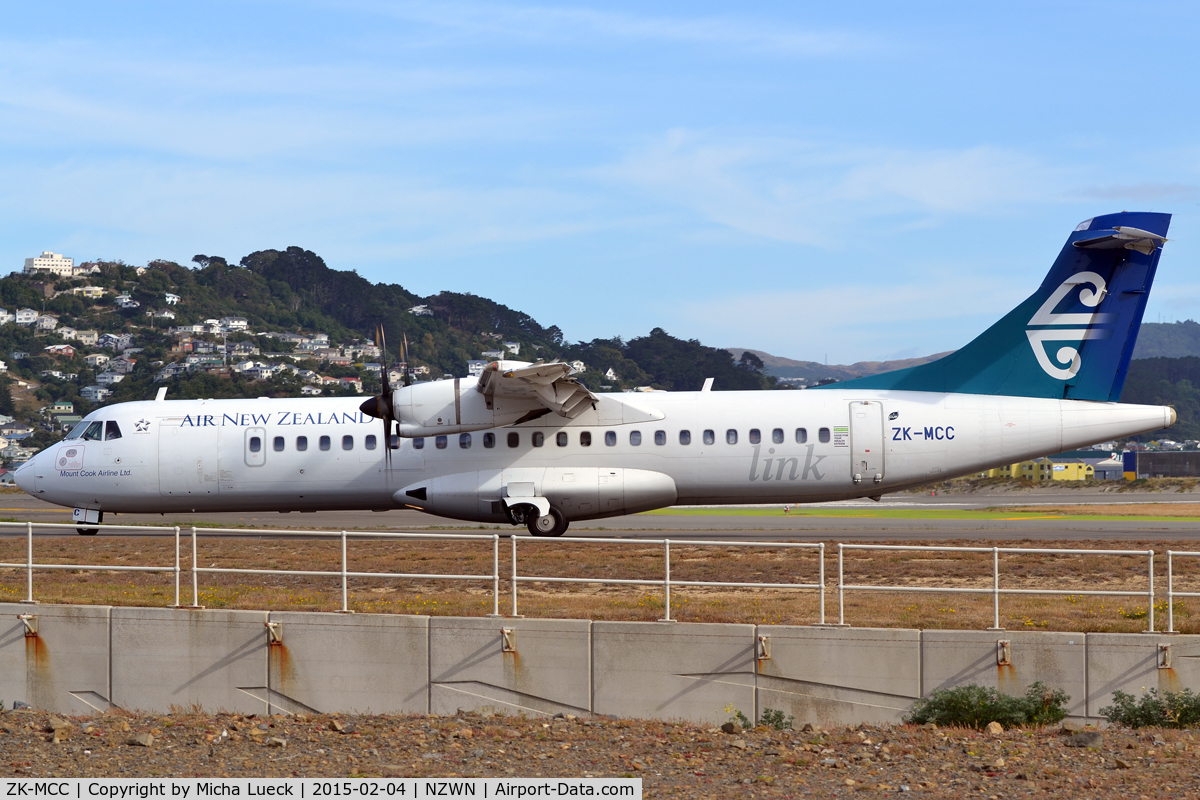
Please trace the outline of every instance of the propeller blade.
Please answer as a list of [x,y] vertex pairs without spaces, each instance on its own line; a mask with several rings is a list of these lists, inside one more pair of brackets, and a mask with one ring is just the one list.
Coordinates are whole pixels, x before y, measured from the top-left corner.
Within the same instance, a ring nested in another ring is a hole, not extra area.
[[402,355],[404,363],[404,367],[403,386],[412,386],[412,382],[409,347],[406,332],[403,337],[403,348]]

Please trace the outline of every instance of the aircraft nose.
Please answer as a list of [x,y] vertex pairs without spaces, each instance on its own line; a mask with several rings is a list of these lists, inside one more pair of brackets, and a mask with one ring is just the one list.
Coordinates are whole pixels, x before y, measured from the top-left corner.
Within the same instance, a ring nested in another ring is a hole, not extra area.
[[20,466],[17,470],[14,476],[14,481],[20,489],[29,494],[34,494],[36,489],[36,481],[35,474],[37,467],[35,462],[42,457],[42,454],[37,454]]

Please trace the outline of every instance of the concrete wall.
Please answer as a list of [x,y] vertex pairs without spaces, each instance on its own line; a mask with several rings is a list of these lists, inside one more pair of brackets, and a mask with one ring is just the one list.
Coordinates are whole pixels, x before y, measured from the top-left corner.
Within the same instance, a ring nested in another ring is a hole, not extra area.
[[[0,604],[0,699],[64,713],[85,713],[114,706],[163,712],[190,706],[262,713],[298,712],[451,713],[464,709],[542,715],[573,712],[722,723],[734,708],[750,717],[772,708],[817,725],[899,721],[915,699],[935,690],[972,683],[1019,694],[1035,680],[1070,694],[1072,716],[1095,718],[1117,689],[1138,695],[1143,688],[1200,689],[1200,636],[916,630],[722,624],[595,622],[581,620],[432,617]],[[1010,665],[997,664],[997,640],[1009,641]],[[37,636],[26,636],[20,614],[36,615]],[[1170,645],[1171,668],[1159,669],[1160,645]],[[280,640],[272,643],[268,621]]]

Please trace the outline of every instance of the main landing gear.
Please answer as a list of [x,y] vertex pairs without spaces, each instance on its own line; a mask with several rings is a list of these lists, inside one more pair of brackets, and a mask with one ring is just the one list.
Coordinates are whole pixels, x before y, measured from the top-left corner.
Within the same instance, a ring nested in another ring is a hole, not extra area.
[[560,536],[567,531],[569,523],[557,509],[551,507],[548,514],[540,515],[527,515],[526,520],[526,525],[533,536],[553,537]]

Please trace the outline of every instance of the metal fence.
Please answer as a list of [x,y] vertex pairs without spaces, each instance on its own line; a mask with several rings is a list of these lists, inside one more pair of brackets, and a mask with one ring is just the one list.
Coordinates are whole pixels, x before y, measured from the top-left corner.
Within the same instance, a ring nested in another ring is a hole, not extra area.
[[[260,574],[331,578],[340,581],[342,611],[349,611],[349,588],[351,579],[375,579],[490,582],[492,593],[492,615],[498,617],[501,580],[499,534],[408,533],[373,531],[306,531],[275,529],[190,528],[191,565],[185,570],[180,566],[184,544],[180,526],[87,525],[98,530],[170,534],[174,540],[174,564],[141,566],[48,563],[35,560],[35,530],[53,532],[77,529],[79,524],[0,522],[0,529],[23,528],[27,540],[25,562],[0,562],[0,568],[26,571],[26,601],[34,603],[34,572],[60,570],[171,573],[174,581],[174,607],[180,607],[183,572],[191,572],[191,607],[200,607],[200,574],[254,575]],[[1153,633],[1155,624],[1154,550],[1059,549],[1006,547],[837,544],[838,625],[845,626],[845,596],[847,592],[899,592],[992,595],[993,628],[999,630],[1001,595],[1131,596],[1148,598],[1148,630]],[[746,588],[816,591],[818,596],[818,625],[826,624],[825,590],[835,588],[826,584],[825,543],[565,537],[548,538],[511,536],[511,614],[518,617],[518,588],[521,583],[591,584],[625,586],[661,586],[664,597],[664,621],[671,621],[671,589],[679,587]],[[1116,556],[1146,559],[1145,590],[1128,590],[1013,588],[1001,585],[1001,555]],[[991,554],[990,586],[909,585],[858,584],[846,582],[846,551],[893,551]],[[698,548],[763,548],[814,552],[817,558],[815,583],[793,582],[677,580],[671,575],[671,545]],[[304,570],[198,566],[199,537],[249,534],[340,540],[341,561],[339,570]],[[350,570],[350,542],[368,539],[419,541],[479,541],[492,543],[492,570],[490,574],[444,574]],[[521,573],[518,541],[537,546],[570,543],[662,547],[662,578],[570,577]],[[1174,632],[1174,602],[1176,598],[1200,598],[1200,592],[1177,591],[1174,587],[1174,559],[1200,556],[1200,551],[1167,551],[1166,577],[1167,587],[1168,632]]]
[[[1154,550],[1047,549],[1041,548],[881,545],[857,544],[838,544],[838,583],[839,625],[844,625],[844,595],[846,591],[877,591],[972,594],[991,594],[993,598],[993,630],[1003,630],[1000,625],[1000,595],[1146,596],[1148,600],[1148,632],[1154,632]],[[988,587],[937,587],[902,585],[862,585],[846,584],[844,580],[844,554],[845,550],[983,553],[992,554],[992,585]],[[1087,555],[1130,556],[1147,558],[1147,591],[1048,589],[1032,589],[1002,588],[1000,584],[1000,554],[1049,555]]]
[[[661,545],[663,549],[663,579],[629,579],[520,575],[518,569],[518,536],[511,538],[512,556],[511,588],[512,596],[512,616],[518,616],[518,585],[523,582],[567,583],[613,585],[662,585],[664,593],[664,618],[659,621],[671,622],[671,586],[800,589],[821,590],[825,585],[824,555],[825,543],[796,543],[729,541],[713,541],[576,537],[530,537],[524,541],[545,543],[564,542],[621,544],[626,545]],[[817,550],[818,554],[818,579],[816,583],[722,582],[715,581],[673,580],[671,576],[671,544],[679,546],[772,548]],[[819,591],[819,624],[825,625],[825,591]]]

